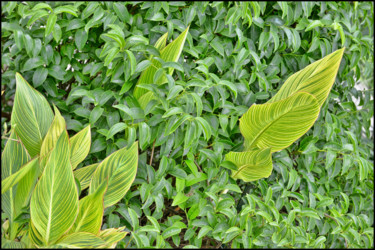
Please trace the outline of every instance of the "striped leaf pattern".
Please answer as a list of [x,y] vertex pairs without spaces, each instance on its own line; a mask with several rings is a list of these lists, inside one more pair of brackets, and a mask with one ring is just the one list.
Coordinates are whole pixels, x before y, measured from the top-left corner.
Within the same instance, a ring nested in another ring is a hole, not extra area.
[[225,157],[226,160],[231,161],[239,167],[236,171],[232,171],[232,178],[237,179],[241,179],[246,182],[248,182],[268,177],[271,173],[273,168],[272,164],[271,149],[267,148],[268,149],[258,150],[260,149],[250,151],[242,152],[232,152],[228,153]]
[[[180,34],[176,39],[160,51],[160,57],[163,61],[168,62],[176,62],[180,56],[188,33],[189,27]],[[153,79],[156,72],[162,66],[160,62],[155,59],[151,59],[151,65],[147,69],[142,72],[137,84],[147,84],[154,83]],[[136,86],[133,94],[138,100],[148,91],[144,89]],[[166,76],[159,78],[159,80],[154,84],[161,84],[167,81]],[[173,68],[170,68],[168,73],[171,74],[173,73]],[[139,101],[142,107],[148,104]],[[162,44],[162,41],[159,42]]]
[[30,206],[30,215],[36,229],[43,239],[43,244],[47,246],[54,243],[57,240],[71,227],[75,220],[78,213],[78,194],[70,162],[70,151],[67,131],[65,129],[60,136],[52,152],[41,177],[36,186],[31,197]]
[[79,201],[79,212],[77,218],[74,223],[70,231],[71,233],[78,232],[87,232],[92,233],[96,235],[99,233],[102,222],[104,207],[103,200],[104,196],[107,186],[107,181],[104,181],[95,192],[83,198]]
[[90,125],[87,126],[87,127],[83,129],[75,135],[74,136],[70,138],[71,154],[71,161],[72,169],[74,170],[77,166],[80,163],[85,159],[89,152],[91,145],[91,134]]
[[38,158],[36,158],[31,161],[27,163],[18,170],[18,171],[4,179],[1,183],[1,193],[7,192],[8,190],[16,184],[27,174],[33,169],[36,169],[34,168],[38,167]]
[[55,117],[54,118],[44,139],[42,143],[41,149],[40,152],[40,158],[44,158],[55,146],[56,143],[62,132],[66,129],[66,125],[65,120],[61,115],[59,111],[56,107],[57,106],[53,106],[54,108]]
[[[5,146],[1,156],[1,173],[2,185],[3,187],[3,180],[7,178],[15,173],[26,163],[31,159],[22,143],[13,129]],[[6,214],[9,219],[10,223],[10,234],[12,240],[14,238],[17,230],[17,226],[12,222],[19,213],[20,208],[15,206],[16,192],[19,185],[15,185],[7,191],[4,190],[2,186],[1,205],[2,211]]]
[[287,147],[296,140],[308,131],[318,117],[320,109],[319,105],[315,97],[305,92],[299,92],[285,99],[273,103],[260,105],[252,105],[248,111],[240,118],[240,130],[245,139],[245,146],[246,150],[251,150],[257,148],[262,149],[270,147],[272,152],[275,152]]
[[75,233],[69,234],[65,236],[54,245],[50,247],[55,248],[79,248],[77,249],[86,248],[107,248],[107,245],[105,241],[99,237],[91,233],[85,232],[77,232]]
[[127,234],[127,232],[124,232],[125,227],[121,227],[119,228],[112,228],[106,229],[102,231],[99,233],[99,237],[101,237],[107,244],[109,249],[110,248],[115,248],[118,242],[124,238]]
[[266,103],[272,103],[286,98],[290,96],[299,91],[307,92],[314,96],[318,100],[320,108],[328,96],[336,77],[340,64],[345,48],[342,48],[309,65],[303,69],[290,76],[282,86],[275,96],[274,96]]
[[89,195],[90,194],[94,193],[99,187],[102,183],[108,179],[108,187],[104,197],[104,206],[105,208],[114,204],[121,200],[129,189],[134,180],[137,171],[138,159],[138,143],[137,141],[128,149],[125,147],[116,151],[104,159],[99,165],[95,171],[91,180],[89,191]]
[[11,120],[12,128],[14,128],[17,134],[20,138],[28,152],[32,158],[37,155],[40,151],[44,136],[46,135],[51,123],[53,119],[53,113],[47,101],[39,92],[32,88],[22,76],[18,73],[16,73],[16,90]]
[[91,181],[91,179],[99,163],[94,164],[90,165],[77,169],[74,171],[74,177],[78,179],[80,183],[81,187],[82,190],[88,187]]

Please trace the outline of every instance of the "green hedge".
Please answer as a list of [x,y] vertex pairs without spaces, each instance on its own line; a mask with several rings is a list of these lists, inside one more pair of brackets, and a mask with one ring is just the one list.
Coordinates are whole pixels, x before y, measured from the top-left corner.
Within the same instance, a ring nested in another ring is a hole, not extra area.
[[[20,72],[27,81],[57,106],[66,120],[68,130],[77,132],[90,123],[92,127],[92,142],[90,154],[77,168],[100,161],[112,152],[138,140],[140,147],[138,173],[131,189],[121,203],[106,209],[103,228],[126,226],[130,234],[116,247],[220,247],[301,247],[314,248],[373,247],[373,156],[373,58],[374,6],[372,2],[68,2],[2,2],[1,64],[2,82],[2,135],[10,126],[10,117],[15,89],[15,73]],[[288,77],[313,62],[342,47],[347,47],[329,98],[323,105],[319,118],[309,132],[288,148],[274,154],[274,170],[269,178],[249,183],[233,180],[226,165],[221,164],[227,152],[241,150],[243,142],[237,121],[252,104],[264,103],[274,95]],[[158,56],[159,52],[153,45],[160,36],[168,32],[167,44],[176,38],[190,24],[190,28],[182,54],[168,83],[152,90],[158,98],[143,110],[132,95],[134,87],[150,56]],[[124,50],[108,52],[115,42],[124,43]],[[126,114],[112,106],[120,103],[128,107]],[[186,120],[187,115],[203,118],[205,122]],[[110,30],[114,30],[118,41],[106,36]],[[179,107],[178,112],[165,113],[173,107]],[[195,165],[199,170],[199,176],[193,175]],[[129,215],[127,207],[131,208],[136,212]]]

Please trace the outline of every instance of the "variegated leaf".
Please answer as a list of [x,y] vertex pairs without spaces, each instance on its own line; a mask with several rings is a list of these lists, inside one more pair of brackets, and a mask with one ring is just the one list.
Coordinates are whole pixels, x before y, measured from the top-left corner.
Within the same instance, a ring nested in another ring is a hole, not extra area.
[[91,180],[89,191],[89,195],[90,194],[94,193],[103,182],[107,179],[109,180],[107,191],[104,197],[104,206],[105,208],[114,204],[121,200],[129,189],[134,180],[137,171],[138,159],[138,142],[135,142],[129,149],[125,148],[120,149],[116,151],[104,159],[99,165],[95,171]]
[[42,237],[44,245],[48,246],[57,240],[71,227],[75,220],[78,213],[78,194],[70,162],[70,151],[67,131],[64,129],[58,140],[55,147],[52,151],[43,173],[34,190],[31,198],[30,207],[30,215],[36,229]]
[[308,93],[304,92],[298,92],[285,99],[276,102],[259,105],[252,105],[249,109],[240,119],[240,130],[245,139],[245,146],[246,150],[271,148],[271,152],[275,152],[287,147],[296,140],[308,131],[318,117],[320,109],[319,105],[315,97]]
[[83,198],[79,201],[79,212],[77,218],[74,223],[69,233],[80,232],[87,232],[92,233],[96,235],[99,233],[101,226],[103,217],[104,205],[103,200],[105,191],[107,187],[108,182],[104,181],[98,188],[95,192]]
[[108,248],[115,248],[118,242],[124,238],[127,234],[127,232],[124,232],[125,226],[124,227],[116,228],[112,228],[106,229],[100,232],[99,235],[104,241],[106,241]]
[[237,179],[241,179],[246,182],[257,180],[261,178],[266,178],[271,174],[273,166],[272,165],[271,148],[260,150],[259,149],[250,151],[240,152],[230,152],[226,154],[225,159],[234,163],[238,168],[236,171],[232,170],[232,178]]
[[75,178],[76,178],[79,180],[81,187],[82,190],[88,187],[91,181],[91,179],[99,163],[97,163],[95,164],[89,165],[75,170],[74,173]]
[[69,234],[60,239],[55,245],[51,246],[53,248],[72,248],[76,249],[89,248],[107,248],[107,245],[105,241],[99,237],[91,233],[85,232],[74,232],[76,233]]
[[89,152],[91,145],[91,134],[90,125],[87,126],[87,127],[83,129],[75,135],[70,138],[71,154],[71,159],[72,169],[74,170],[77,166],[80,163],[85,159]]
[[20,138],[31,157],[33,157],[39,154],[43,140],[53,120],[53,113],[46,99],[40,93],[30,86],[22,76],[18,73],[16,73],[16,90],[13,107],[11,123],[17,134]]

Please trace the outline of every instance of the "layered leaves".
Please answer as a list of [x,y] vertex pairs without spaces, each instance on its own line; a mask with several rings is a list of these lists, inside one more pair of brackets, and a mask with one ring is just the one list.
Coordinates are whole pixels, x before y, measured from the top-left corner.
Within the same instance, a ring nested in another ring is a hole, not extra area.
[[67,131],[63,131],[58,140],[55,147],[52,151],[48,161],[44,169],[43,173],[34,190],[31,198],[30,207],[30,213],[31,219],[37,231],[41,236],[44,245],[49,245],[53,243],[57,240],[71,227],[75,220],[78,213],[78,194],[70,162],[70,151]]
[[97,236],[91,233],[85,232],[77,232],[75,233],[69,234],[65,236],[54,245],[51,247],[56,248],[106,248],[107,246],[106,242],[104,240]]
[[121,200],[129,189],[133,181],[134,181],[137,170],[138,160],[138,142],[135,142],[128,150],[126,147],[118,150],[107,157],[101,162],[95,171],[92,177],[89,190],[89,194],[94,193],[99,187],[102,183],[108,179],[108,187],[104,197],[104,207],[110,206],[116,203]]
[[99,164],[100,163],[95,163],[75,170],[74,173],[74,177],[77,178],[80,183],[80,185],[82,190],[88,187],[91,181],[91,179],[95,171]]
[[40,152],[41,146],[44,138],[53,120],[53,113],[47,101],[39,92],[32,88],[20,74],[16,72],[16,83],[17,87],[15,96],[11,122],[12,126],[23,143],[28,152],[32,158]]
[[91,134],[90,125],[88,125],[88,126],[70,138],[70,143],[71,151],[70,156],[71,154],[71,161],[72,169],[74,170],[77,166],[80,163],[85,159],[89,152],[91,144]]

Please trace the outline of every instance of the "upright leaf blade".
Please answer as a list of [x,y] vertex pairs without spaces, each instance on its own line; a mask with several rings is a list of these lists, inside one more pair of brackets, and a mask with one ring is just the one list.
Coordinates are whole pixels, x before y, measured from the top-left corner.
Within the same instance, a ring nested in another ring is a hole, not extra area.
[[286,98],[292,95],[297,92],[303,91],[309,93],[314,96],[317,100],[320,108],[328,96],[328,95],[335,80],[345,48],[342,48],[309,65],[302,70],[290,76],[282,86],[275,96],[274,96],[266,103],[273,103]]
[[305,92],[299,92],[285,99],[276,102],[259,105],[252,105],[246,113],[240,118],[240,130],[245,139],[245,148],[249,150],[257,148],[262,149],[271,147],[271,152],[275,152],[287,147],[296,140],[308,131],[319,115],[320,107],[315,97]]
[[46,99],[37,91],[31,87],[19,73],[16,73],[16,83],[17,87],[15,96],[11,121],[12,126],[32,158],[37,155],[40,151],[43,139],[47,133],[53,119],[53,113]]
[[71,149],[70,158],[73,171],[77,166],[80,163],[85,159],[89,152],[91,145],[91,134],[90,125],[87,126],[87,127],[83,129],[71,138],[70,139],[70,143]]
[[91,181],[91,179],[99,163],[94,164],[90,165],[77,169],[74,171],[74,177],[78,179],[80,183],[81,187],[82,190],[88,187]]
[[78,194],[70,162],[70,151],[67,131],[65,130],[60,136],[55,147],[52,151],[48,161],[44,169],[43,173],[34,190],[31,198],[30,207],[30,215],[36,229],[42,237],[44,245],[48,246],[56,241],[71,227],[75,220],[78,213]]
[[125,148],[120,149],[110,155],[101,162],[95,171],[90,183],[89,194],[93,194],[105,180],[108,179],[108,186],[107,191],[104,197],[104,207],[110,206],[116,203],[123,198],[126,193],[129,189],[134,180],[137,171],[138,159],[138,142],[135,142],[129,149]]

